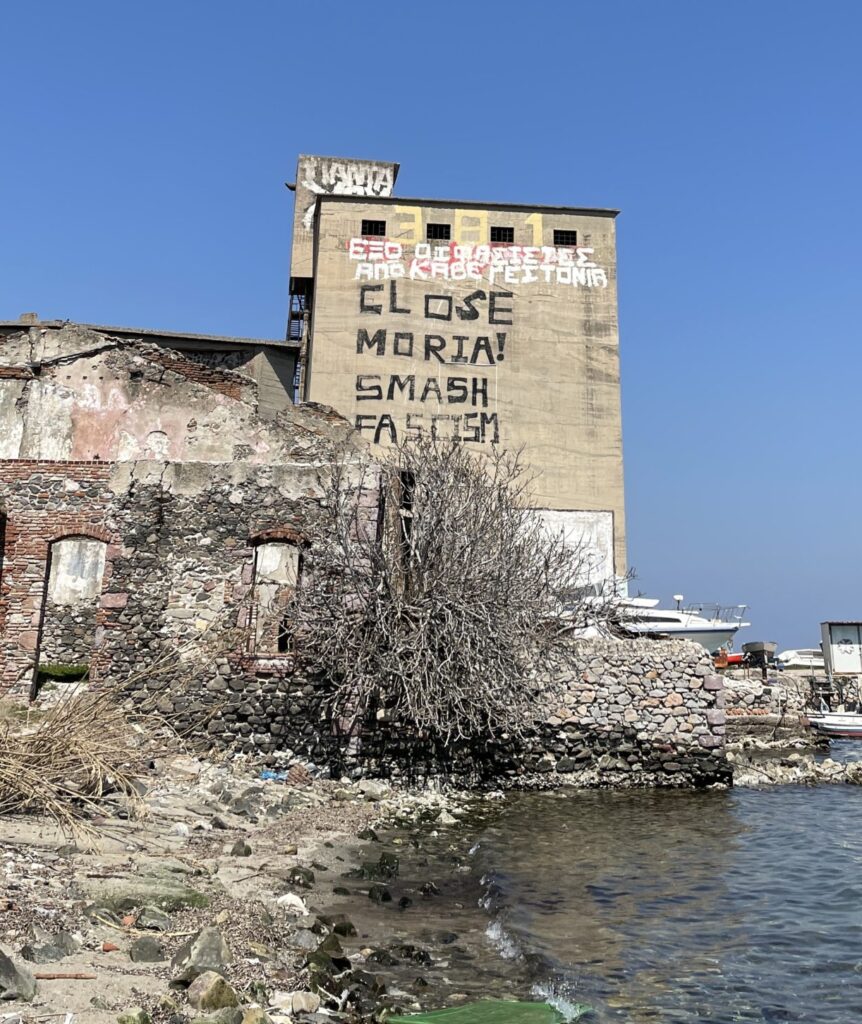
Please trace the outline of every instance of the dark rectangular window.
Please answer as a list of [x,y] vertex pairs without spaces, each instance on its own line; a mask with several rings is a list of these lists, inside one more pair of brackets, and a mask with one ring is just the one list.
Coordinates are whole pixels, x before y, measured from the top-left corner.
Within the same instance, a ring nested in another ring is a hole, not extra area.
[[426,227],[426,240],[450,240],[451,234],[451,225],[447,224],[428,223]]
[[492,226],[490,230],[490,241],[493,243],[514,243],[514,227]]
[[577,231],[573,230],[554,230],[553,234],[555,246],[566,247],[572,247],[577,246]]
[[384,221],[362,219],[361,236],[385,237],[386,233],[386,222]]

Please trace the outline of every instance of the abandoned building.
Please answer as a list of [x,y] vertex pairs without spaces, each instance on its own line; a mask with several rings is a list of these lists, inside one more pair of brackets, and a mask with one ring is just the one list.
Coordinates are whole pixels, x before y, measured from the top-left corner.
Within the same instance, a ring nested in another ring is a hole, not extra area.
[[[330,411],[291,403],[292,368],[262,342],[244,346],[228,339],[122,337],[116,330],[36,323],[7,325],[0,334],[0,516],[3,538],[0,572],[0,636],[4,690],[35,693],[44,680],[88,673],[91,680],[118,679],[153,693],[177,675],[191,675],[188,659],[199,653],[195,641],[206,632],[224,647],[218,670],[179,700],[200,707],[235,685],[238,691],[290,674],[284,615],[302,566],[302,551],[319,515],[320,471],[348,441],[349,424]],[[265,383],[272,377],[285,381],[282,399]],[[235,722],[215,724],[231,733]],[[240,732],[255,728],[245,717]]]
[[534,478],[533,497],[554,529],[592,548],[597,580],[626,573],[614,210],[397,197],[394,193],[399,164],[303,155],[297,165],[291,263],[291,302],[287,339],[300,344],[301,395],[339,410],[372,445],[426,430],[481,448],[495,441],[507,449],[522,449]]

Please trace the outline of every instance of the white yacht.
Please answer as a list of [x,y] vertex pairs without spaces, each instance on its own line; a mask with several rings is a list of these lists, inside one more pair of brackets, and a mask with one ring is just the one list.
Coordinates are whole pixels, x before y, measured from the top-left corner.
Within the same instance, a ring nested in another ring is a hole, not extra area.
[[745,605],[725,607],[701,604],[682,607],[683,595],[675,595],[676,609],[659,608],[659,600],[645,597],[622,597],[619,603],[620,621],[628,632],[692,640],[713,654],[721,647],[729,648],[737,631],[751,624],[742,620],[746,609]]

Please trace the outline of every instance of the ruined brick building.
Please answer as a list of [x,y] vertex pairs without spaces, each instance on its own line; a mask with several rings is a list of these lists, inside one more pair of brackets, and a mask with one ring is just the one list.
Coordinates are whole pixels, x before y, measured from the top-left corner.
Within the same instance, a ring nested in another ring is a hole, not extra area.
[[[0,575],[0,648],[3,688],[34,693],[40,681],[88,670],[91,678],[127,679],[143,669],[142,688],[158,690],[179,669],[192,641],[215,623],[221,637],[237,637],[200,693],[183,695],[180,710],[216,703],[233,684],[238,692],[277,686],[289,673],[291,661],[279,612],[290,599],[319,508],[321,469],[348,437],[348,424],[331,411],[290,402],[295,359],[284,359],[289,346],[223,339],[176,337],[37,322],[6,324],[0,332],[0,525],[3,535]],[[215,721],[213,729],[276,735],[279,721],[267,721],[262,707],[246,709],[244,720]],[[279,369],[287,384],[278,389],[271,384]],[[161,664],[164,682],[150,669]]]

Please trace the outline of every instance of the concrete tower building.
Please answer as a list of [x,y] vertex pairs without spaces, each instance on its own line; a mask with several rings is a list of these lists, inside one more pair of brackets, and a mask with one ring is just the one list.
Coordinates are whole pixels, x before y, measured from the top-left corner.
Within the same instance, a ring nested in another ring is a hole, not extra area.
[[496,442],[504,448],[522,448],[534,476],[534,499],[554,527],[590,544],[600,559],[596,575],[624,574],[626,564],[614,210],[395,197],[398,164],[302,155],[298,160],[291,270],[291,308],[287,338],[300,343],[300,398],[330,405],[349,418],[362,435],[378,445],[425,430],[456,437],[478,449]]

